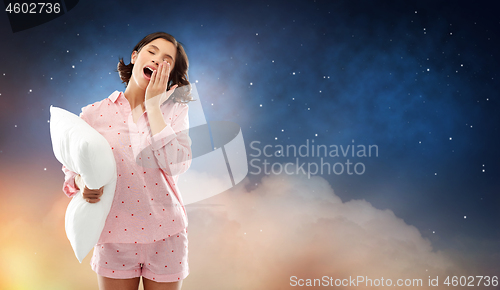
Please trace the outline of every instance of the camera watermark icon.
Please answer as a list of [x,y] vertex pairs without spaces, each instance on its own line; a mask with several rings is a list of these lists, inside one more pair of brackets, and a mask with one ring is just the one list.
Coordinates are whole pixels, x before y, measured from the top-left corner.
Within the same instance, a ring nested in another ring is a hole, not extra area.
[[[179,97],[183,94],[190,94],[194,101],[188,103],[188,111],[189,125],[187,129],[178,132],[172,137],[181,136],[188,139],[191,147],[191,164],[188,170],[174,177],[185,205],[191,204],[208,198],[228,190],[243,180],[248,173],[248,163],[242,131],[238,124],[228,121],[211,121],[207,122],[195,84],[191,83],[190,85],[176,88],[170,98]],[[138,164],[146,168],[156,168],[160,166],[153,157],[147,158],[151,151],[150,147],[133,146],[140,143],[131,136],[131,141],[135,157]],[[176,163],[171,165],[175,167]]]

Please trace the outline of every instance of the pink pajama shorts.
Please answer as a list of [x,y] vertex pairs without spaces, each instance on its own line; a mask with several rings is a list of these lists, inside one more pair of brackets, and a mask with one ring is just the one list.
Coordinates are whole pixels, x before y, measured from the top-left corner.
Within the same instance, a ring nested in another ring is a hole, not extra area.
[[99,275],[116,279],[122,279],[133,278],[142,276],[145,278],[158,282],[172,282],[183,280],[189,274],[188,259],[188,247],[187,230],[185,229],[177,234],[156,242],[144,244],[120,243],[111,243],[95,244],[93,256],[90,263],[93,270]]

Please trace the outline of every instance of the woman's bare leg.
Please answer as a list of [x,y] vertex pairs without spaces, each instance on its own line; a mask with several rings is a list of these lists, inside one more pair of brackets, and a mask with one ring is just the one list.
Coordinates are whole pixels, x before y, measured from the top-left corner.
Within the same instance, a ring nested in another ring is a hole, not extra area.
[[143,280],[144,290],[180,290],[182,285],[182,280],[174,282],[157,282],[147,279],[143,277]]
[[140,281],[140,277],[133,278],[127,279],[116,279],[105,277],[100,275],[96,275],[98,276],[98,281],[99,289],[102,290],[137,290],[139,286]]

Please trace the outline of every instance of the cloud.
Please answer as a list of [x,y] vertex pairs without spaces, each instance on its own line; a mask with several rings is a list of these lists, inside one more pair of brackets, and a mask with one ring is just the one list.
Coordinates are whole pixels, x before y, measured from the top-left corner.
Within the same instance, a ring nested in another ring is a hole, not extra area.
[[[313,176],[309,179],[303,175],[266,175],[257,186],[248,178],[230,190],[207,199],[187,206],[189,222],[188,230],[190,274],[183,284],[183,289],[289,289],[291,275],[304,279],[321,279],[324,275],[337,279],[348,279],[359,275],[373,279],[422,279],[425,286],[429,276],[439,276],[441,284],[447,275],[486,275],[487,271],[475,271],[479,266],[484,268],[475,252],[446,252],[434,251],[430,242],[422,237],[419,231],[414,226],[408,225],[389,210],[380,210],[363,200],[342,201],[323,177]],[[4,258],[0,265],[3,272],[0,285],[7,289],[21,286],[30,289],[88,289],[96,286],[96,276],[89,264],[91,254],[79,265],[64,232],[64,215],[69,199],[59,191],[49,194],[51,200],[43,204],[37,198],[14,199],[15,195],[8,197],[0,215],[3,224],[0,237],[3,246],[0,252]],[[25,192],[35,192],[39,181],[25,187]],[[28,273],[32,280],[6,279],[10,277],[24,277]],[[218,185],[218,180],[212,180],[206,184]],[[6,192],[15,192],[11,186],[6,186]],[[214,178],[207,175],[199,175],[200,181],[204,178]]]
[[89,254],[82,264],[78,263],[65,232],[64,223],[65,212],[70,199],[60,190],[63,179],[59,164],[56,168],[57,171],[40,169],[23,174],[20,168],[32,168],[25,164],[11,164],[8,171],[0,171],[0,195],[2,199],[0,206],[0,245],[0,289],[70,289],[79,290],[96,288],[97,282],[96,275],[91,269],[89,264],[91,255]]
[[[433,250],[430,241],[422,237],[417,228],[407,224],[390,210],[378,210],[365,200],[354,200],[342,202],[324,178],[315,175],[309,179],[305,176],[283,174],[266,176],[255,187],[248,178],[230,190],[188,207],[189,226],[188,230],[190,250],[189,257],[191,273],[185,283],[186,289],[216,289],[282,289],[290,287],[290,276],[305,279],[320,279],[325,275],[337,279],[349,279],[349,277],[364,276],[372,279],[391,278],[393,283],[398,279],[421,279],[424,286],[428,285],[428,277],[440,277],[440,287],[446,275],[466,275],[463,258],[460,264],[446,253]],[[363,285],[362,289],[371,289]]]

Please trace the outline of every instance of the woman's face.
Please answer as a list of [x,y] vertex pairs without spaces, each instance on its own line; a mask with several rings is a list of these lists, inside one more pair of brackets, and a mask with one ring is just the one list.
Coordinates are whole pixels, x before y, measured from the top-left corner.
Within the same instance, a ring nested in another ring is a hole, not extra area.
[[152,71],[157,69],[160,62],[167,61],[170,65],[170,72],[172,72],[175,66],[176,50],[174,44],[162,38],[158,38],[145,45],[138,54],[136,51],[133,52],[131,61],[134,65],[131,79],[139,88],[146,90],[149,83]]

